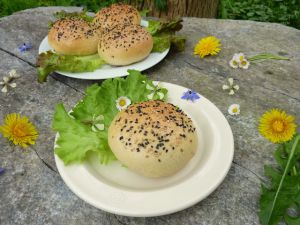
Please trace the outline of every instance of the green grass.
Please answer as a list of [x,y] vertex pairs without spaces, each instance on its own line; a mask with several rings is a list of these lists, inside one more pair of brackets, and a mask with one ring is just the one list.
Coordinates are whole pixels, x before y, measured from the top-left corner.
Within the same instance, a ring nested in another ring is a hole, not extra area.
[[10,15],[15,12],[18,11],[30,8],[38,7],[43,6],[82,6],[88,10],[91,11],[97,11],[101,8],[118,1],[119,0],[105,0],[107,1],[99,0],[0,0],[0,17]]
[[[234,19],[251,20],[269,22],[277,22],[300,29],[300,0],[220,0],[218,17],[225,19]],[[120,1],[121,0],[0,0],[0,17],[9,15],[17,11],[42,6],[82,6],[88,10],[95,12],[104,7],[112,3]],[[154,0],[157,8],[164,8],[165,0]]]
[[280,23],[300,29],[300,0],[221,0],[219,7],[219,18],[228,19],[236,19],[249,20],[269,22],[275,22]]

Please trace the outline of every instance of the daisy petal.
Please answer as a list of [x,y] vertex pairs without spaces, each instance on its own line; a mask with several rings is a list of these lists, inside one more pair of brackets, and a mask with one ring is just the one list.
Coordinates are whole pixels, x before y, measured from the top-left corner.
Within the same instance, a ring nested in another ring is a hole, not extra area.
[[233,89],[237,91],[238,89],[239,91],[239,85],[235,85],[234,84]]
[[147,96],[148,99],[151,100],[153,99],[154,93],[153,91],[152,93],[151,93],[148,95]]
[[230,87],[229,86],[224,84],[222,87],[223,90],[228,90]]
[[1,90],[2,91],[0,92],[7,93],[8,89],[6,84]]
[[229,93],[229,95],[234,95],[234,93],[235,93],[233,89],[231,89]]
[[95,118],[96,121],[103,120],[104,120],[104,116],[102,115],[100,115]]
[[10,81],[10,78],[5,76],[3,78],[4,83],[6,83]]
[[153,87],[148,84],[146,85],[146,89],[150,90],[154,90],[154,87]]
[[164,94],[162,92],[158,92],[157,95],[158,93],[159,99],[163,99],[164,98]]
[[95,127],[99,130],[104,130],[104,124],[95,124]]
[[229,85],[232,86],[233,84],[233,78],[228,78]]
[[13,88],[14,88],[18,85],[15,83],[9,83],[8,85]]

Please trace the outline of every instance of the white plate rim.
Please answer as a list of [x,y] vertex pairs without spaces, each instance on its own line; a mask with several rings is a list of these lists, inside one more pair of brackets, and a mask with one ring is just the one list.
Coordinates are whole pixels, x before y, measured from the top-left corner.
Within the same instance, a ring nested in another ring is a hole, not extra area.
[[[163,52],[159,53],[158,52],[154,53],[150,53],[148,57],[141,61],[127,66],[112,67],[108,65],[104,65],[103,67],[91,72],[74,73],[62,71],[55,71],[55,72],[64,76],[73,78],[77,79],[94,80],[99,80],[117,77],[121,77],[126,76],[128,75],[128,71],[129,69],[133,69],[141,71],[143,71],[150,68],[154,66],[164,59],[168,53],[170,49],[169,47],[168,49]],[[46,51],[54,49],[49,45],[48,40],[48,36],[44,37],[39,46],[38,52],[39,54]],[[141,24],[143,26],[148,26],[148,21],[142,19]]]
[[[173,213],[187,208],[201,201],[214,191],[222,182],[226,176],[231,166],[234,153],[234,143],[232,131],[228,122],[220,110],[211,102],[208,99],[201,95],[200,100],[191,104],[195,104],[194,107],[201,102],[202,106],[208,106],[215,114],[216,124],[221,131],[222,129],[222,147],[226,146],[226,152],[220,156],[223,159],[219,162],[215,162],[220,167],[217,171],[215,168],[211,168],[205,176],[210,176],[213,174],[217,174],[212,183],[205,191],[198,193],[193,190],[193,193],[185,193],[185,198],[181,198],[184,196],[177,196],[178,201],[163,206],[159,204],[161,208],[150,211],[149,208],[137,207],[134,209],[127,209],[121,206],[119,207],[113,206],[108,200],[99,199],[94,199],[92,194],[82,189],[89,189],[86,184],[86,182],[90,182],[89,185],[99,185],[100,182],[101,190],[114,197],[113,201],[122,202],[119,204],[124,204],[124,200],[131,201],[135,198],[141,198],[146,199],[155,198],[159,199],[166,195],[175,193],[179,191],[182,195],[185,189],[193,185],[201,185],[201,181],[198,180],[202,175],[197,174],[191,179],[180,184],[159,190],[149,191],[135,191],[120,189],[114,187],[95,179],[85,168],[83,164],[77,164],[68,166],[64,166],[63,162],[59,158],[55,153],[55,161],[59,172],[63,180],[66,184],[77,196],[95,207],[111,213],[127,216],[138,217],[146,217],[159,216]],[[188,90],[187,88],[173,84],[164,82],[160,82],[160,85],[167,88],[175,88],[181,91],[184,90]],[[78,182],[85,183],[85,185],[79,184]],[[187,101],[185,100],[177,100],[180,101]]]

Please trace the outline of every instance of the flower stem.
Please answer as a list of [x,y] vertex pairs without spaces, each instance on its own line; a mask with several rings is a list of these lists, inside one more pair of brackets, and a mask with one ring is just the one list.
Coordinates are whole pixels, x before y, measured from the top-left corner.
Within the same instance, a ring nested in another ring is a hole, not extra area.
[[289,58],[275,55],[267,53],[261,53],[263,54],[259,54],[252,57],[248,58],[249,59],[247,60],[252,62],[258,60],[272,59],[277,60],[290,60]]

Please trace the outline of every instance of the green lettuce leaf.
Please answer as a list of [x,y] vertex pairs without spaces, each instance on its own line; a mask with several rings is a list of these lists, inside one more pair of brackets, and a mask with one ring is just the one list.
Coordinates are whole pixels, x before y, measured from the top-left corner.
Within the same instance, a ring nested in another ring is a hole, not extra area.
[[115,160],[115,157],[110,149],[108,145],[107,138],[107,133],[103,132],[93,132],[90,126],[84,124],[79,121],[72,118],[66,111],[62,104],[59,104],[56,106],[52,128],[56,131],[60,133],[56,143],[55,152],[64,162],[66,164],[74,162],[81,162],[86,159],[86,155],[88,151],[93,151],[97,153],[100,157],[101,163],[107,163],[111,160]]
[[101,67],[105,62],[100,58],[98,54],[84,56],[64,55],[56,53],[52,51],[48,51],[40,54],[37,59],[38,75],[38,82],[45,82],[48,76],[51,72],[58,71],[64,71],[76,73],[77,72],[91,72]]
[[175,20],[163,21],[156,21],[152,20],[148,21],[148,25],[147,29],[151,34],[153,38],[154,42],[152,52],[162,52],[169,48],[173,46],[179,51],[183,51],[185,46],[185,37],[175,35],[175,32],[180,30],[182,27],[182,19],[173,19]]
[[148,25],[147,29],[150,33],[152,36],[157,35],[162,33],[166,33],[173,34],[177,31],[181,30],[183,26],[182,25],[183,20],[181,18],[177,18],[175,19],[162,21],[150,20],[148,21]]
[[[156,85],[144,75],[142,75],[139,71],[129,70],[129,74],[126,79],[122,78],[109,79],[104,81],[101,85],[95,84],[87,88],[83,99],[74,107],[69,116],[61,104],[58,105],[55,111],[55,115],[53,121],[53,129],[59,133],[59,137],[57,141],[58,147],[55,148],[55,153],[67,164],[74,162],[81,162],[85,160],[87,152],[92,151],[96,152],[99,156],[102,163],[106,163],[110,160],[114,159],[113,154],[108,146],[107,135],[108,129],[112,121],[118,112],[119,112],[116,106],[116,101],[119,97],[124,96],[128,97],[131,101],[131,103],[136,103],[148,100],[150,95],[154,99],[158,99],[165,100],[167,97],[167,89],[159,87]],[[104,130],[96,130],[92,127],[98,123],[104,124]],[[100,121],[96,120],[101,117]]]
[[278,169],[270,166],[265,166],[265,174],[269,177],[271,182],[269,185],[263,184],[262,187],[262,191],[260,201],[260,210],[259,214],[260,220],[262,225],[276,225],[283,219],[287,219],[286,222],[291,225],[297,223],[292,223],[299,221],[300,217],[292,217],[288,215],[287,209],[297,206],[299,210],[300,200],[300,135],[296,135],[290,142],[284,143],[278,147],[275,153],[275,158],[278,163]]

